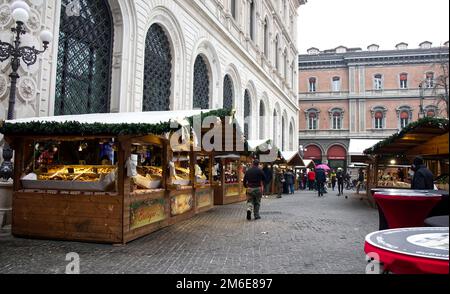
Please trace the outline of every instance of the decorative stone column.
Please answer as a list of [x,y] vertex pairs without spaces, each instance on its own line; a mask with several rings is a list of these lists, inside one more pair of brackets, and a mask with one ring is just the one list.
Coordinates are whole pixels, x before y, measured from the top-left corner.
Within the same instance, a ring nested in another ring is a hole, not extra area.
[[4,160],[0,167],[0,235],[4,231],[3,228],[11,224],[12,212],[12,199],[13,183],[12,179],[13,171],[13,166],[11,162],[13,155],[12,149],[6,144],[3,149],[3,158]]
[[11,225],[12,217],[12,197],[13,185],[12,181],[6,182],[4,182],[0,181],[0,235],[5,234],[5,233],[9,234],[9,233],[6,229],[7,227]]

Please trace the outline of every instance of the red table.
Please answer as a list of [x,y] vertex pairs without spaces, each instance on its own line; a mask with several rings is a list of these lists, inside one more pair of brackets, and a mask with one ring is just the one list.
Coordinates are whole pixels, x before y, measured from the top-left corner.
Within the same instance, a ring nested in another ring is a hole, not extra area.
[[375,232],[366,237],[365,251],[368,256],[373,257],[385,266],[383,270],[397,274],[449,274],[449,257],[448,253],[449,243],[449,227],[445,228],[407,228]]
[[424,222],[432,210],[442,199],[442,195],[421,193],[413,191],[411,192],[389,192],[377,192],[374,196],[375,200],[385,216],[390,229],[412,227],[420,227],[424,226]]

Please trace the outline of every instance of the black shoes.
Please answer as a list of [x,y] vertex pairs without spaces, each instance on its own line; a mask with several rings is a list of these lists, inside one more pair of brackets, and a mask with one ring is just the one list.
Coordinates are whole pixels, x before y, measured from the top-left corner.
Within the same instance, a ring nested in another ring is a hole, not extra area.
[[260,220],[262,218],[259,216],[257,216],[256,215],[255,220]]
[[250,221],[251,219],[252,212],[249,210],[247,212],[247,220]]

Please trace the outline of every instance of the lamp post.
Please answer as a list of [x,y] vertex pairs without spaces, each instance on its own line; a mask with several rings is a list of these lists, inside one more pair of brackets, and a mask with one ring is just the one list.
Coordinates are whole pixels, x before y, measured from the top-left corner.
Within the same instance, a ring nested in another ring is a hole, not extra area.
[[[0,62],[3,62],[11,58],[11,65],[12,71],[10,75],[11,83],[7,119],[10,120],[14,119],[14,111],[16,100],[16,96],[17,82],[20,77],[18,71],[22,60],[27,66],[31,66],[37,62],[37,57],[46,51],[53,37],[51,32],[46,30],[41,32],[40,37],[43,43],[43,50],[39,50],[34,47],[26,46],[21,46],[21,36],[26,34],[25,26],[30,16],[30,8],[28,4],[21,0],[17,0],[10,5],[11,14],[16,24],[11,30],[14,35],[14,40],[12,44],[0,40]],[[3,149],[4,161],[0,168],[0,178],[7,180],[12,177],[12,163],[10,162],[12,151],[8,144],[6,142]]]
[[21,47],[21,35],[25,35],[26,31],[24,27],[30,16],[30,8],[26,2],[19,0],[12,3],[10,6],[12,12],[12,16],[16,23],[16,27],[14,27],[10,30],[15,34],[13,44],[0,41],[0,62],[3,62],[11,58],[11,64],[12,72],[9,76],[11,80],[10,96],[9,100],[8,115],[7,119],[10,120],[14,119],[14,111],[16,96],[16,92],[17,82],[20,77],[18,73],[21,59],[28,66],[35,64],[37,60],[37,56],[45,52],[48,48],[48,46],[53,37],[51,32],[46,30],[42,31],[40,37],[43,43],[43,50],[39,50],[34,47],[24,46]]
[[306,151],[307,153],[307,149],[302,145],[300,145],[299,148],[299,152],[302,159],[304,158],[304,155]]
[[419,115],[419,119],[421,119],[425,117],[424,104],[425,93],[424,82],[421,82],[419,86],[420,96],[420,106]]

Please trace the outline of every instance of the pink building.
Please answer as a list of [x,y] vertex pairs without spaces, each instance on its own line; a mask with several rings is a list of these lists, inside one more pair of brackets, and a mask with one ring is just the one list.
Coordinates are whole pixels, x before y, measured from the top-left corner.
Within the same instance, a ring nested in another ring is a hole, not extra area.
[[436,98],[443,90],[435,87],[437,77],[442,75],[441,61],[448,63],[449,55],[448,42],[442,47],[432,47],[431,42],[423,42],[418,49],[408,49],[408,44],[402,42],[396,46],[396,50],[380,51],[378,44],[369,45],[367,52],[357,48],[348,48],[341,46],[332,50],[321,51],[316,48],[309,49],[308,54],[299,56],[299,83],[300,117],[299,123],[300,145],[306,148],[305,158],[324,162],[328,161],[333,167],[344,167],[352,161],[357,161],[366,145],[375,142],[367,140],[381,140],[388,137],[422,116],[439,116],[445,113],[443,105],[439,105]]

